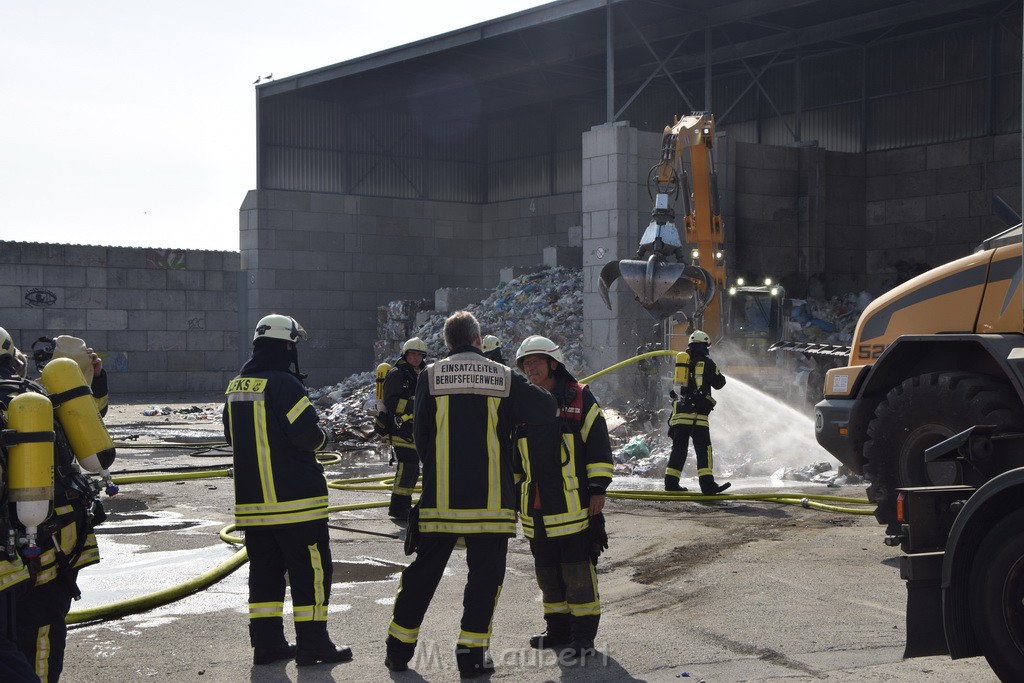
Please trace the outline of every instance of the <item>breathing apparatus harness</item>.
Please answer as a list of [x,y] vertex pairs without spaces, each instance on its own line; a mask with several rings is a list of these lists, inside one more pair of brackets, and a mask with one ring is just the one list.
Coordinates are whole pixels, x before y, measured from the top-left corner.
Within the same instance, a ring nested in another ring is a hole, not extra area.
[[[106,514],[99,499],[99,485],[82,473],[59,420],[55,417],[54,472],[55,494],[59,492],[72,507],[72,511],[63,515],[53,514],[38,529],[39,536],[51,539],[57,566],[57,573],[66,584],[73,598],[77,600],[82,595],[70,572],[83,552],[89,531],[106,520]],[[15,396],[28,392],[39,393],[49,398],[55,410],[63,402],[91,392],[87,386],[50,396],[41,385],[31,380],[19,378],[0,378],[0,401],[6,414],[9,403]],[[70,553],[65,553],[59,542],[58,534],[64,525],[59,521],[71,514],[79,515],[79,509],[84,516],[84,524],[76,535],[76,543]],[[15,526],[10,518],[9,507],[6,503],[8,495],[5,487],[3,495],[4,504],[0,523],[4,528],[6,541],[5,548],[8,558],[12,559],[17,547]],[[40,569],[39,557],[25,559],[34,582]],[[6,473],[6,457],[4,463]]]

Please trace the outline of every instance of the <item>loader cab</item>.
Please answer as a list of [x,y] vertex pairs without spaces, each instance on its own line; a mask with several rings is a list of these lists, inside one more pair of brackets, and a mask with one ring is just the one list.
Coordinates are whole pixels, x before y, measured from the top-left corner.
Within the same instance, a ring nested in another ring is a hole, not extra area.
[[729,287],[724,298],[724,337],[754,357],[764,357],[771,345],[786,338],[788,330],[784,323],[786,302],[785,289],[768,278],[758,285],[751,285],[746,283],[743,278],[737,278],[735,284]]

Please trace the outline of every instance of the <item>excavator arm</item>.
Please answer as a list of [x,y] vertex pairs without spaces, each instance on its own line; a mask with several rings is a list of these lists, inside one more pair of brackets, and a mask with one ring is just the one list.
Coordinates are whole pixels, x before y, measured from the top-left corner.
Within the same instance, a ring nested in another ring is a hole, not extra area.
[[[723,230],[712,150],[714,139],[714,120],[711,114],[699,112],[676,120],[664,130],[661,159],[648,175],[648,190],[654,200],[651,222],[642,236],[635,259],[617,261],[607,264],[601,271],[599,285],[603,300],[610,309],[609,287],[620,276],[634,293],[638,302],[659,321],[680,312],[714,338],[721,337],[721,315],[718,292],[723,289],[726,275],[722,254]],[[673,203],[681,199],[685,245],[675,225]],[[682,161],[688,154],[693,178],[693,191]]]

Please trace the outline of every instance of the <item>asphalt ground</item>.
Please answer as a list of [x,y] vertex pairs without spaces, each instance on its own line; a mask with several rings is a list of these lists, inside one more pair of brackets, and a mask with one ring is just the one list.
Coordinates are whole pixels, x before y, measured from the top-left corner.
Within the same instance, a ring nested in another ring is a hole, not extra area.
[[[897,569],[898,551],[882,545],[882,530],[872,518],[769,503],[734,501],[713,504],[609,499],[606,509],[610,546],[598,563],[603,615],[597,642],[600,655],[583,667],[528,648],[528,637],[544,627],[528,544],[521,536],[510,543],[507,573],[494,621],[491,651],[498,669],[488,679],[510,681],[860,681],[984,682],[996,680],[982,657],[956,661],[938,657],[903,660],[905,588]],[[328,622],[334,641],[352,646],[354,662],[297,669],[293,662],[253,667],[247,629],[246,565],[215,585],[169,605],[116,619],[71,627],[63,681],[215,681],[219,683],[295,681],[458,681],[453,652],[458,633],[466,571],[464,552],[455,552],[422,627],[420,647],[408,673],[391,673],[384,668],[384,641],[400,570],[408,562],[399,537],[404,532],[380,507],[332,514],[332,532],[335,579]],[[236,549],[220,540],[217,531],[232,521],[232,486],[229,478],[126,484],[108,504],[111,519],[98,529],[103,562],[82,572],[80,583],[85,595],[72,610],[90,608],[178,584],[228,559]],[[116,440],[134,437],[141,443],[191,443],[222,438],[219,421],[176,413],[145,418],[141,412],[153,404],[179,410],[213,403],[142,401],[112,406],[106,420]],[[119,449],[113,472],[221,465],[231,460],[223,450],[201,453],[197,446],[165,448],[144,446]],[[330,479],[389,473],[385,455],[353,451],[326,469]],[[331,490],[331,504],[386,501],[386,493]],[[864,498],[863,487],[831,489],[816,486],[792,489]]]

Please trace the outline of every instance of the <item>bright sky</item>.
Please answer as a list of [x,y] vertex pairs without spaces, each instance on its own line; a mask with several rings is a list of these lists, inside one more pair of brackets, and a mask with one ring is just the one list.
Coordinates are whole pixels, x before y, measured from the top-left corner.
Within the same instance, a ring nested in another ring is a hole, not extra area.
[[0,240],[220,250],[238,250],[238,210],[247,191],[255,188],[255,81],[259,76],[290,76],[544,4],[536,0],[392,0],[385,2],[342,0],[182,0],[158,2],[150,0],[12,0],[0,4],[0,60],[4,71],[0,104]]

